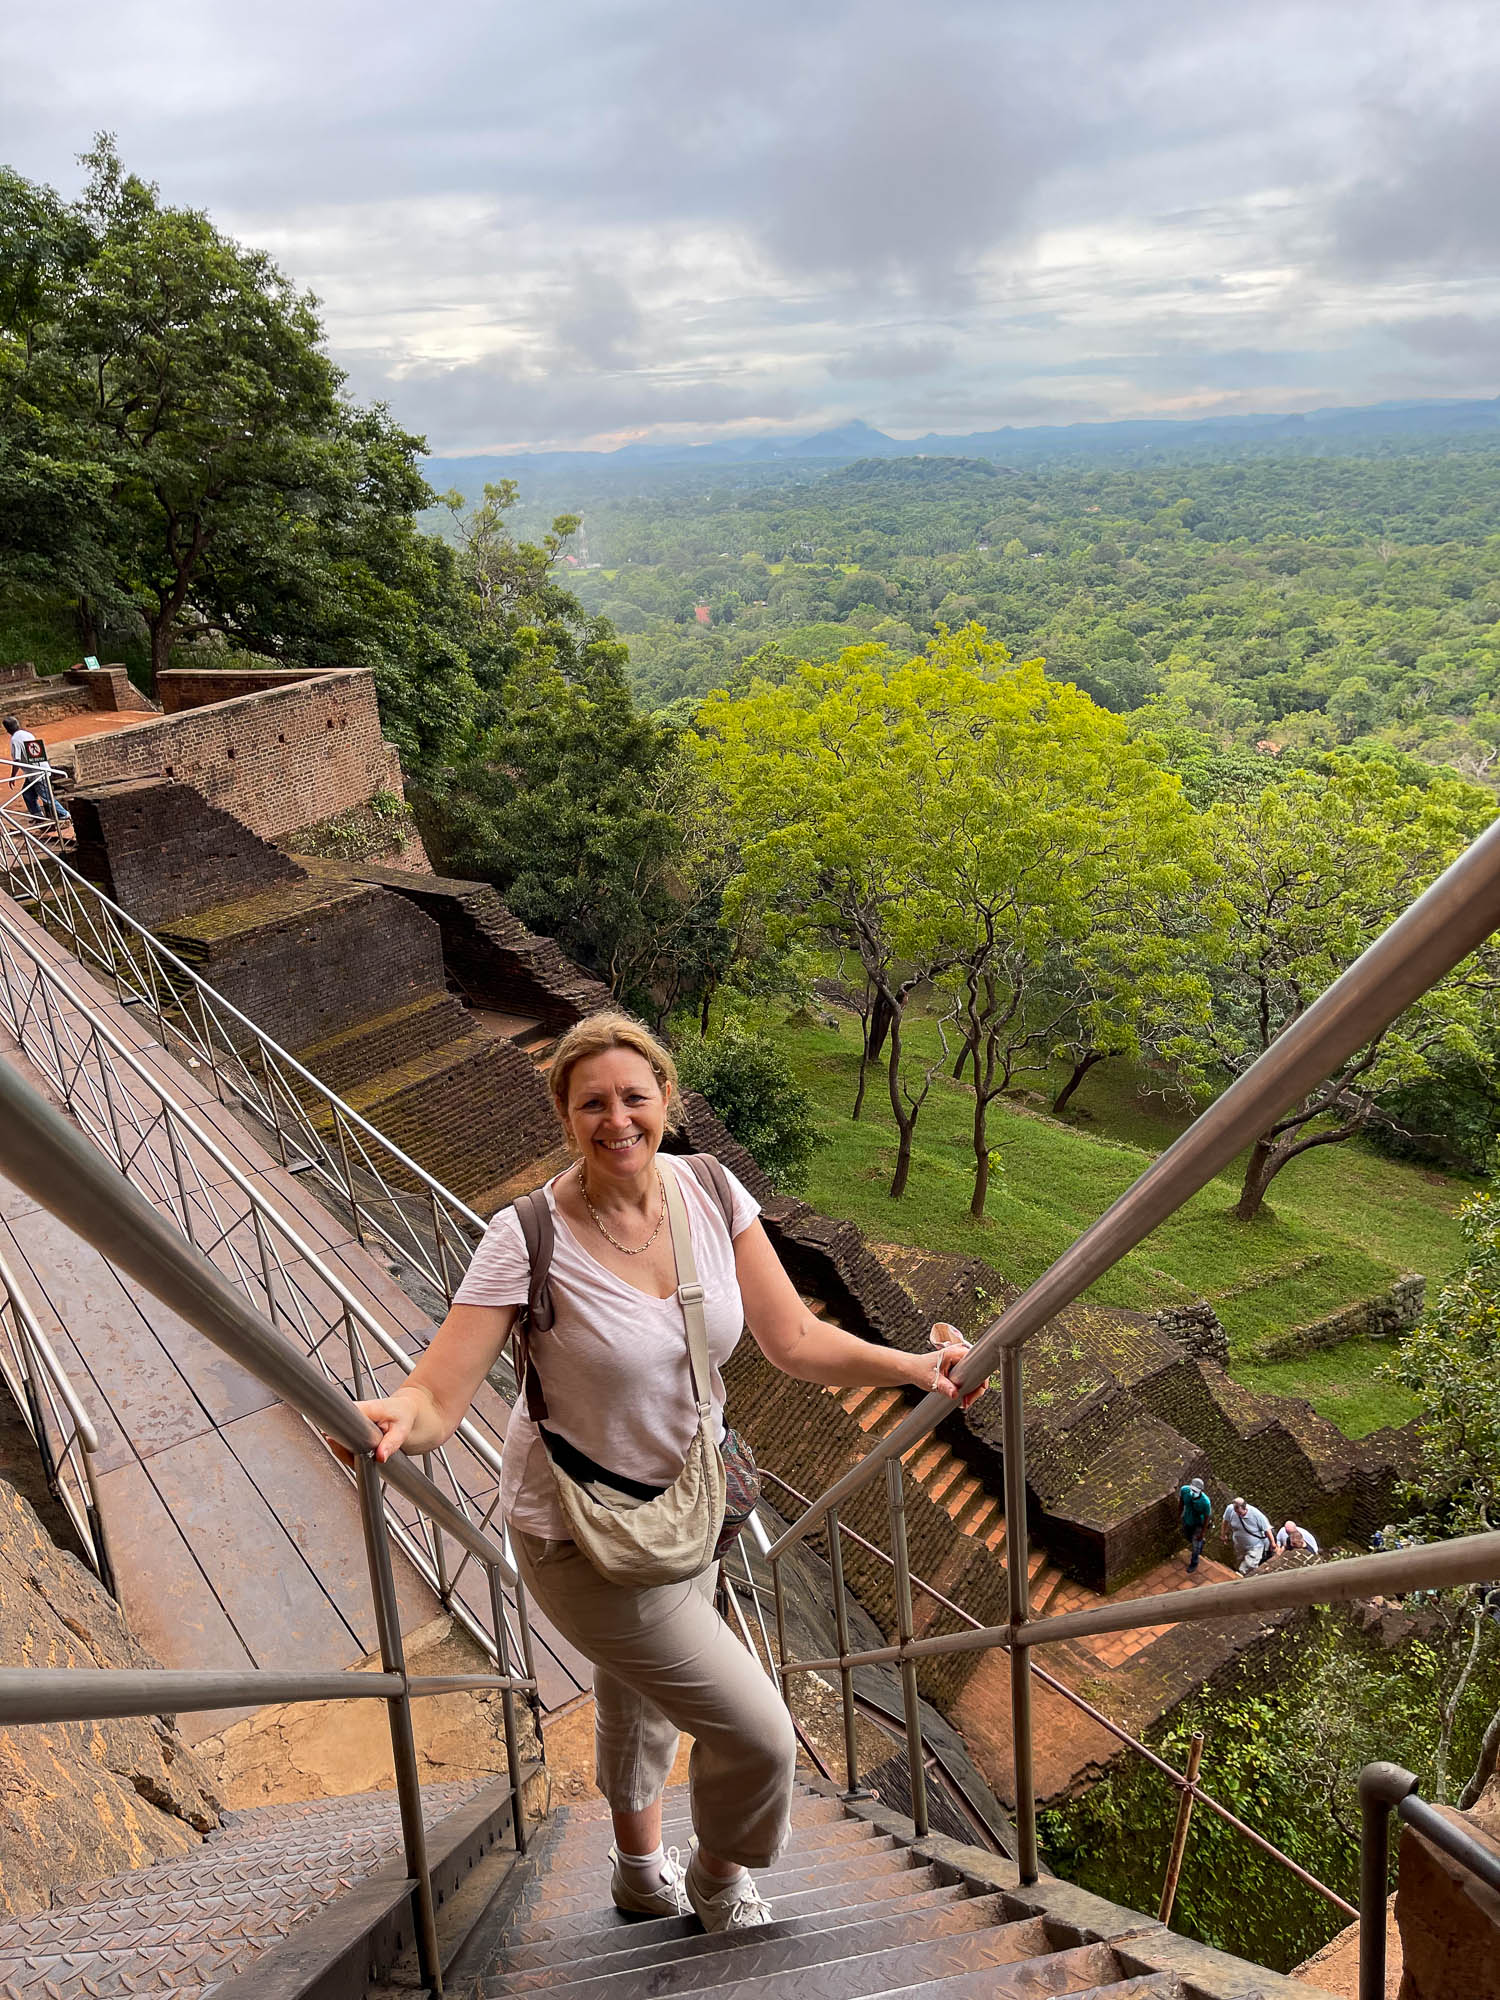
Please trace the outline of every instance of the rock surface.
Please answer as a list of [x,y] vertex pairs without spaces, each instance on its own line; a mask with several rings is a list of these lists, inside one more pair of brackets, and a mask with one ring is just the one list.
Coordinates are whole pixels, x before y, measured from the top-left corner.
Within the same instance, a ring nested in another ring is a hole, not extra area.
[[[1500,1897],[1408,1826],[1401,1830],[1399,1882],[1394,1908],[1402,1939],[1403,1976],[1400,2000],[1500,2000]],[[1442,1814],[1500,1856],[1500,1781],[1492,1780],[1471,1815],[1440,1807]]]
[[[383,1789],[394,1784],[388,1716],[384,1701],[270,1704],[196,1747],[226,1805],[237,1810],[287,1802],[337,1797]],[[413,1712],[420,1774],[423,1784],[504,1776],[507,1770],[499,1693],[458,1691],[416,1701]],[[404,1637],[406,1664],[414,1675],[487,1674],[494,1669],[475,1641],[447,1615]],[[522,1761],[536,1757],[537,1747],[527,1703],[516,1701]],[[372,1656],[355,1665],[376,1669],[379,1657]]]
[[[93,1723],[39,1724],[0,1728],[0,1910],[18,1915],[46,1908],[54,1888],[194,1851],[202,1834],[218,1824],[218,1806],[208,1774],[182,1741],[171,1719],[146,1717]],[[8,1668],[149,1668],[159,1665],[132,1637],[117,1606],[83,1564],[54,1545],[27,1500],[0,1480],[0,1666]]]

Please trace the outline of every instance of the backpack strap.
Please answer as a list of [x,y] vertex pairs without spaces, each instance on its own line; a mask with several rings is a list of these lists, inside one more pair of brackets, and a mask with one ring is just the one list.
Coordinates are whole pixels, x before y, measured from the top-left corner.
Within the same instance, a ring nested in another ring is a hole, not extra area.
[[529,1415],[538,1426],[545,1422],[548,1413],[544,1394],[530,1355],[530,1333],[547,1330],[554,1324],[554,1311],[548,1280],[556,1239],[552,1212],[543,1189],[516,1197],[513,1206],[521,1226],[529,1263],[528,1301],[518,1314],[513,1333]]
[[697,1182],[713,1199],[723,1218],[726,1229],[733,1236],[734,1198],[727,1172],[721,1161],[712,1152],[681,1156],[680,1162],[691,1169]]

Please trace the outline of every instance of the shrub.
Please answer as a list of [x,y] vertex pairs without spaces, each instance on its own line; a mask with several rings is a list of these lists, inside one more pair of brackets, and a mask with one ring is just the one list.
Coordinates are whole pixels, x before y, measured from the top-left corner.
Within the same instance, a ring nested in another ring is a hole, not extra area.
[[699,1091],[739,1143],[752,1154],[779,1192],[799,1193],[806,1187],[812,1155],[825,1142],[816,1130],[812,1098],[795,1080],[787,1061],[768,1037],[730,1018],[712,1038],[689,1041],[677,1051],[683,1087]]

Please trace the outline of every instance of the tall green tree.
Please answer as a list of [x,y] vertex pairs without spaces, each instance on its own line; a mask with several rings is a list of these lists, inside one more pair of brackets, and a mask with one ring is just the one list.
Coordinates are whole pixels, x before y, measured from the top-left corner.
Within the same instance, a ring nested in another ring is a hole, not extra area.
[[476,713],[459,753],[430,783],[423,807],[424,827],[446,866],[493,881],[523,922],[549,935],[608,982],[615,994],[659,1020],[721,978],[729,948],[720,905],[734,863],[707,776],[682,746],[681,733],[638,710],[625,673],[626,651],[605,619],[588,617],[554,569],[577,520],[564,515],[538,544],[515,539],[506,519],[517,498],[512,482],[486,488],[483,502],[468,514],[452,495],[459,566],[469,617],[468,657],[478,691]]
[[[1448,776],[1414,786],[1385,763],[1335,754],[1250,798],[1222,801],[1208,816],[1233,917],[1223,956],[1212,972],[1214,1007],[1199,1028],[1203,1053],[1233,1077],[1248,1068],[1386,928],[1493,818],[1493,800],[1475,788]],[[1446,1059],[1482,1060],[1493,1028],[1500,955],[1492,943],[1465,961],[1261,1134],[1251,1148],[1236,1214],[1247,1221],[1258,1214],[1274,1177],[1302,1153],[1355,1138],[1378,1116],[1381,1097],[1429,1077]]]
[[938,813],[938,778],[920,707],[882,646],[854,647],[833,665],[778,666],[775,682],[754,679],[738,700],[717,694],[702,708],[697,725],[709,768],[724,792],[743,867],[732,892],[735,909],[756,908],[775,942],[804,939],[854,956],[874,999],[866,1014],[856,1115],[862,1106],[867,1067],[885,1051],[886,1084],[899,1141],[891,1194],[899,1198],[907,1184],[915,1127],[930,1086],[931,1070],[916,1083],[907,1075],[904,1024],[909,998],[939,966],[931,956],[933,899],[917,878],[917,860]]
[[912,993],[936,983],[963,1040],[962,1063],[974,1071],[975,1215],[983,1213],[989,1177],[989,1107],[1022,1069],[1050,1062],[1061,1021],[1080,1021],[1129,1045],[1145,985],[1179,981],[1184,931],[1165,917],[1171,902],[1213,871],[1189,804],[1151,752],[1079,690],[1049,680],[1039,661],[1017,665],[977,627],[938,634],[923,657],[897,664],[879,647],[854,648],[832,667],[805,666],[774,685],[756,682],[742,699],[712,698],[698,724],[728,798],[746,869],[740,893],[757,898],[782,925],[856,956],[877,1004],[867,1016],[865,1060],[887,1047],[886,1083],[899,1138],[893,1196],[906,1187],[914,1128],[935,1072],[930,1062],[907,1071],[903,1021]]
[[84,645],[96,649],[102,620],[128,611],[146,633],[153,672],[162,670],[179,640],[214,633],[293,664],[371,664],[377,671],[386,723],[410,757],[438,756],[464,726],[473,691],[463,663],[451,553],[416,529],[414,514],[432,499],[416,465],[424,442],[344,397],[342,377],[324,351],[315,300],[293,286],[264,253],[233,243],[201,212],[163,204],[156,187],[125,171],[111,140],[102,136],[88,156],[85,193],[72,204],[6,170],[0,180],[0,478],[26,527],[0,533],[0,583],[73,595]]

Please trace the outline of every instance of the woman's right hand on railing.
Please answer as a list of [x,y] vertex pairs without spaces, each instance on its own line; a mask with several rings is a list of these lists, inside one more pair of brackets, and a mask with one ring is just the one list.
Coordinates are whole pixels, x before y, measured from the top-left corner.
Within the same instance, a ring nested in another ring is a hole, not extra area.
[[[420,1433],[427,1429],[436,1429],[436,1411],[427,1392],[408,1384],[386,1398],[357,1401],[355,1406],[383,1433],[373,1452],[376,1463],[383,1463],[398,1451],[405,1450],[417,1455],[435,1446],[423,1442]],[[338,1440],[326,1436],[325,1441],[344,1465],[353,1465],[353,1454]]]

